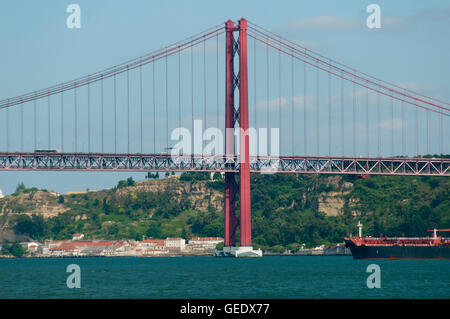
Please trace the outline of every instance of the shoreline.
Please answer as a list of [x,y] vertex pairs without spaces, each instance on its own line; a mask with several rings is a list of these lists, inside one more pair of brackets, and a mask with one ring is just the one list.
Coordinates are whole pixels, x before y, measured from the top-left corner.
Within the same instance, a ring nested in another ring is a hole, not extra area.
[[[150,258],[154,257],[158,258],[162,258],[186,257],[214,257],[212,253],[210,254],[183,254],[161,255],[130,255],[126,256],[122,255],[110,256],[99,255],[73,256],[24,256],[20,257],[10,256],[0,256],[0,260],[3,259],[38,259],[61,258],[125,258],[129,257],[138,258]],[[302,254],[292,253],[288,254],[284,253],[263,253],[263,257],[273,257],[282,256],[299,257],[308,256],[328,257],[341,256],[345,257],[352,256],[351,254]]]

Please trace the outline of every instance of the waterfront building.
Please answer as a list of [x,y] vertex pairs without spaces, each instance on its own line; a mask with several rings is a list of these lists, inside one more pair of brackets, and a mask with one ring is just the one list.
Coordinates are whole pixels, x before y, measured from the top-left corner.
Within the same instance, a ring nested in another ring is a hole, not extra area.
[[165,241],[160,239],[151,239],[149,240],[145,240],[137,242],[137,246],[144,248],[150,248],[154,250],[164,250],[165,248]]
[[167,249],[172,250],[184,251],[185,249],[185,239],[179,238],[166,238],[165,242],[164,240],[165,246]]
[[31,253],[40,252],[42,251],[41,244],[36,242],[31,242],[27,243],[27,250]]
[[195,237],[191,239],[190,239],[188,243],[188,244],[192,246],[193,250],[200,249],[202,248],[207,250],[216,248],[217,244],[224,242],[224,239],[220,237]]

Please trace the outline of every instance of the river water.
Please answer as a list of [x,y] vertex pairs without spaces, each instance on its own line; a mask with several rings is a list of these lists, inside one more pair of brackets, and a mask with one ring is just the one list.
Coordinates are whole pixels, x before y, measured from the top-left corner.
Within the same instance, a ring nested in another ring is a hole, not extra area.
[[[450,298],[450,261],[357,261],[348,256],[267,256],[259,259],[245,259],[202,257],[163,257],[141,258],[135,257],[83,258],[15,259],[0,259],[0,298],[205,298]],[[81,288],[68,288],[66,283],[67,277],[71,274],[65,271],[70,264],[80,265],[81,275]],[[380,268],[380,288],[367,288],[366,279],[371,273],[365,272],[369,264],[377,264]]]

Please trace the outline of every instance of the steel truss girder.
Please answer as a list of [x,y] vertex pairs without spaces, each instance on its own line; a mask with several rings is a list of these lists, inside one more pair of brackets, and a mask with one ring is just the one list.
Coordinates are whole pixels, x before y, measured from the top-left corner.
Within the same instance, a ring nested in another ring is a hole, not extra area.
[[[221,155],[185,155],[173,156],[169,154],[111,154],[89,153],[60,153],[56,154],[18,153],[0,153],[0,170],[20,170],[85,171],[173,171],[238,172],[240,168],[239,156]],[[450,159],[444,158],[371,158],[336,157],[287,156],[275,157],[271,156],[261,156],[257,157],[250,157],[250,172],[269,173],[296,173],[329,174],[385,175],[450,176]]]

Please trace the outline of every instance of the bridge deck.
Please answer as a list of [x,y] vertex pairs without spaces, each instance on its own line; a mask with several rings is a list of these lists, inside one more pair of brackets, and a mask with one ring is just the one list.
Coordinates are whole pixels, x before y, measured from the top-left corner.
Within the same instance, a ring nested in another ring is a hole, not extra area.
[[[187,155],[173,156],[169,154],[111,154],[89,153],[0,153],[0,170],[33,170],[56,171],[177,171],[236,172],[240,170],[239,156],[211,155]],[[250,157],[250,168],[252,172],[269,173],[273,172],[288,173],[338,174],[392,175],[450,176],[450,159],[446,158],[376,158],[354,157],[322,157],[300,156],[261,156],[257,157]]]

